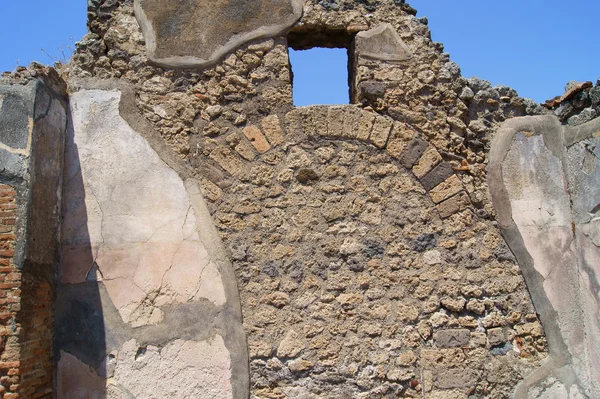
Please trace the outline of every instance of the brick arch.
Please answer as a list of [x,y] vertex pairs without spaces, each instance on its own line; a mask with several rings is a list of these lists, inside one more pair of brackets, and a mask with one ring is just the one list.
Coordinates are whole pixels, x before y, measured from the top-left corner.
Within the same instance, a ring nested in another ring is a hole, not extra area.
[[[271,115],[262,119],[259,125],[248,125],[243,130],[243,135],[238,135],[236,144],[231,151],[225,147],[217,147],[209,156],[226,171],[234,176],[241,177],[245,170],[244,161],[253,161],[258,154],[262,154],[286,142],[286,135],[296,135],[300,134],[327,139],[355,141],[372,145],[390,155],[403,167],[411,172],[435,205],[440,217],[446,218],[471,206],[471,201],[453,167],[445,161],[434,146],[430,144],[411,126],[354,105],[337,105],[333,106],[315,106],[297,107],[285,114],[283,124],[277,115]],[[203,185],[209,198],[219,191],[218,187],[203,178]]]

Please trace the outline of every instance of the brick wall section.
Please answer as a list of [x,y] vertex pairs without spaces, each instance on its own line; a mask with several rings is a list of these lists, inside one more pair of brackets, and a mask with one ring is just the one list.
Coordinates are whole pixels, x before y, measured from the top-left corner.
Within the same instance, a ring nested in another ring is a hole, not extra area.
[[54,294],[51,285],[46,281],[35,278],[26,273],[23,276],[21,313],[23,317],[19,319],[22,328],[21,341],[20,371],[21,381],[19,391],[19,398],[52,398],[52,391],[53,383],[52,379],[53,371],[52,355],[54,314],[52,305]]
[[14,231],[16,216],[16,204],[15,200],[16,192],[12,187],[5,185],[0,185],[0,392],[4,399],[13,399],[19,397],[18,393],[20,378],[20,344],[19,336],[21,329],[17,321],[17,314],[21,309],[21,273],[13,263],[15,238]]
[[52,307],[54,293],[50,283],[44,279],[36,278],[33,273],[22,273],[13,263],[15,236],[14,228],[16,219],[16,192],[12,187],[0,184],[0,354],[0,397],[4,399],[28,398],[52,398],[52,373],[53,305]]

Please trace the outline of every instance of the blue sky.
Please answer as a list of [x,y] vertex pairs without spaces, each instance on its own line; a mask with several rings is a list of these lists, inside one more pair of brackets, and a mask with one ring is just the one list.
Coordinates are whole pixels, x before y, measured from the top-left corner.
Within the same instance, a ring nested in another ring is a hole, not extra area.
[[[433,40],[443,42],[453,61],[460,65],[465,77],[476,76],[489,80],[494,84],[503,84],[515,88],[520,95],[542,101],[562,93],[565,84],[570,80],[590,80],[595,83],[600,76],[600,0],[572,0],[568,2],[556,0],[408,0],[419,12],[418,16],[428,16]],[[0,0],[0,71],[12,70],[18,65],[25,65],[34,60],[49,64],[65,58],[78,40],[86,33],[86,0],[24,0],[18,1]],[[326,79],[317,84],[325,90],[333,79]],[[336,102],[347,102],[347,93],[344,99]],[[328,66],[333,61],[327,58]]]

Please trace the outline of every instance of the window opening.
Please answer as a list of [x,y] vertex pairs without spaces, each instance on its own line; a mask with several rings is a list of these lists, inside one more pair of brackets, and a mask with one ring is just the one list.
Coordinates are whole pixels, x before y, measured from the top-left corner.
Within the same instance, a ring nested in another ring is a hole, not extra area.
[[293,94],[293,103],[297,106],[325,104],[348,104],[350,101],[348,72],[349,68],[348,50],[344,48],[325,48],[316,47],[306,50],[295,50],[289,47],[289,56],[291,65]]

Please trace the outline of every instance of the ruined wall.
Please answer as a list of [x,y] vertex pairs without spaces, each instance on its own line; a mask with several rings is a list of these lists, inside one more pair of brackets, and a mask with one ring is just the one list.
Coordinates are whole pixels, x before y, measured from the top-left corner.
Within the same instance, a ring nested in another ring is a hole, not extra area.
[[[216,228],[227,249],[236,274],[250,358],[252,397],[422,397],[510,396],[518,382],[546,358],[546,341],[518,266],[495,225],[485,177],[487,143],[498,123],[509,117],[545,112],[538,104],[519,98],[513,90],[476,79],[465,80],[439,44],[431,43],[425,20],[415,19],[412,8],[385,2],[374,4],[305,2],[303,16],[289,34],[243,44],[208,67],[185,70],[156,66],[148,60],[144,40],[130,3],[101,3],[90,9],[90,34],[81,42],[70,71],[71,87],[85,87],[96,80],[118,78],[133,85],[137,109],[168,145],[197,174]],[[350,49],[354,106],[293,108],[291,72],[287,52],[287,37],[299,49],[319,45],[342,45]],[[390,28],[358,35],[375,54],[362,50],[356,34],[387,24]],[[173,17],[170,21],[179,30],[186,22]],[[387,46],[372,46],[380,37]]]
[[59,213],[63,147],[66,125],[65,87],[54,70],[39,67],[23,74],[22,78],[15,76],[3,80],[0,85],[0,238],[0,264],[2,268],[2,283],[0,290],[2,305],[2,328],[1,374],[0,381],[5,398],[53,398],[53,359],[55,276],[58,266]]
[[[571,85],[565,94],[542,107],[509,88],[463,77],[441,44],[432,42],[426,21],[404,2],[267,0],[250,3],[185,1],[170,5],[150,0],[89,1],[89,30],[64,73],[70,90],[62,188],[60,262],[56,275],[55,381],[57,398],[137,397],[266,398],[508,398],[593,398],[596,393],[594,352],[597,333],[597,200],[586,192],[597,183],[595,120],[572,131],[560,124],[577,125],[594,118],[598,105],[597,87]],[[348,48],[351,105],[293,107],[292,74],[287,47],[303,49],[317,46]],[[29,231],[48,232],[45,226],[28,226]],[[23,215],[15,220],[26,226],[32,219]],[[15,376],[1,380],[9,385],[18,381]],[[209,11],[214,18],[194,18]]]

